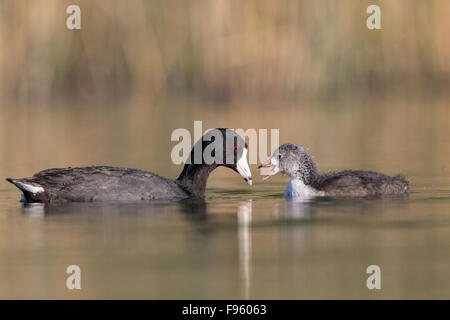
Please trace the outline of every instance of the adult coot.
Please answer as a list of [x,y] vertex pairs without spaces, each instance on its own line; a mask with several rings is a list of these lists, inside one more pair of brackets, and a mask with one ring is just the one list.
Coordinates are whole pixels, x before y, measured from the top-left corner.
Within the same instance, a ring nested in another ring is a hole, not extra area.
[[129,201],[158,199],[163,200],[175,200],[187,198],[204,199],[206,185],[209,174],[219,166],[225,166],[237,172],[251,185],[252,179],[247,160],[247,146],[242,138],[233,131],[225,128],[217,128],[207,132],[194,146],[179,177],[175,181],[150,172],[135,169],[101,166],[50,169],[39,172],[30,178],[12,179],[6,179],[22,191],[27,202],[79,202],[102,201]]

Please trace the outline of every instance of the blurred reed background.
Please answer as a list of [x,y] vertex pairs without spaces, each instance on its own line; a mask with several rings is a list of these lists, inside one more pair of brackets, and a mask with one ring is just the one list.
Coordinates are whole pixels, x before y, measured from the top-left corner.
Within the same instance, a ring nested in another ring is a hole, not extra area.
[[[450,125],[448,100],[450,67],[450,44],[448,40],[450,4],[448,0],[357,1],[351,0],[287,1],[243,1],[221,0],[170,1],[116,0],[101,1],[51,0],[0,0],[0,175],[25,175],[45,168],[80,165],[105,164],[144,168],[174,177],[181,169],[170,162],[170,152],[175,143],[170,141],[170,132],[179,127],[193,129],[193,120],[204,120],[204,129],[222,126],[233,128],[280,128],[280,143],[288,141],[304,145],[316,156],[322,169],[335,169],[352,166],[396,173],[450,172],[448,130]],[[380,4],[382,30],[367,30],[367,8],[370,4]],[[81,6],[81,30],[68,30],[66,9],[71,3]]]
[[[192,97],[220,102],[247,99],[277,99],[298,100],[322,98],[340,98],[357,95],[391,94],[400,90],[407,92],[418,90],[433,93],[448,90],[450,67],[450,44],[448,40],[450,4],[448,0],[356,1],[352,0],[288,1],[242,1],[218,0],[172,1],[114,0],[110,1],[42,0],[1,0],[0,5],[0,94],[3,102],[11,101],[23,104],[49,103],[57,99],[66,99],[71,102],[83,101],[112,103],[118,99],[157,99],[167,97]],[[69,31],[66,27],[66,6],[77,3],[82,9],[82,31]],[[380,4],[383,30],[371,31],[366,28],[366,7],[371,4]]]

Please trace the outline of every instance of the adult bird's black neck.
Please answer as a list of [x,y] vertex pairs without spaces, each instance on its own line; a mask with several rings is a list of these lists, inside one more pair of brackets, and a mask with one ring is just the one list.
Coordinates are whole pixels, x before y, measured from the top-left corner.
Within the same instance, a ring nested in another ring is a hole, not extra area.
[[209,175],[217,166],[216,164],[185,164],[183,170],[179,176],[176,181],[179,185],[193,197],[196,198],[203,199],[205,195],[206,186]]

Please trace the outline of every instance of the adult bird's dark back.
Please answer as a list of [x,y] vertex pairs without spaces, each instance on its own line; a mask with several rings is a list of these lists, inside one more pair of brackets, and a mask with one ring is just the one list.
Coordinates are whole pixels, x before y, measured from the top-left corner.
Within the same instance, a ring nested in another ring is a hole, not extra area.
[[8,178],[6,179],[22,191],[26,202],[77,202],[110,201],[170,200],[176,200],[188,198],[204,199],[207,181],[211,172],[219,166],[225,166],[239,173],[244,180],[250,184],[253,182],[247,160],[247,146],[242,138],[232,130],[224,128],[217,128],[207,132],[194,146],[185,164],[182,172],[176,180],[172,180],[154,173],[136,169],[102,166],[58,168],[40,171],[31,177],[18,179]]

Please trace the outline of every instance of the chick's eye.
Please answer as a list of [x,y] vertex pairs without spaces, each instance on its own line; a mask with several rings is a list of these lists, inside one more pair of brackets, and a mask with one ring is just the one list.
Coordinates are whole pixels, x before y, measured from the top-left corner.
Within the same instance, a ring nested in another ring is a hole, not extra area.
[[278,156],[279,161],[280,160],[281,160],[282,157],[280,153]]

